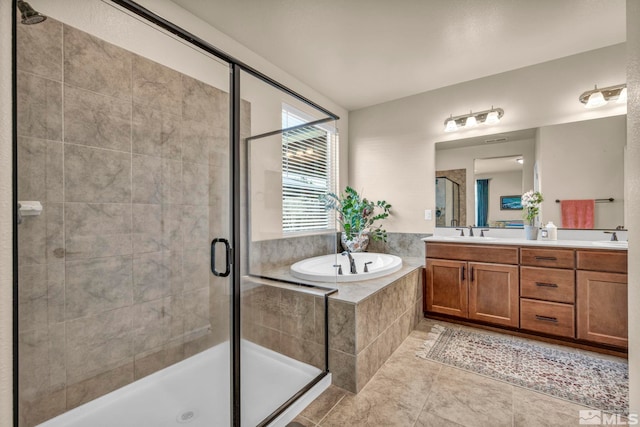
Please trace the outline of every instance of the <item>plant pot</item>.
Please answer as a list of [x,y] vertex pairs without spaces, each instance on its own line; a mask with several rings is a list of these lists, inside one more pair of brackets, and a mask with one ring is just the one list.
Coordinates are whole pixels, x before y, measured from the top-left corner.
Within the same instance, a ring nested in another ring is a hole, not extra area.
[[530,225],[526,225],[524,226],[525,234],[525,238],[528,240],[537,240],[538,232],[538,227],[536,226]]
[[362,232],[356,235],[354,235],[352,239],[347,239],[346,233],[342,232],[341,235],[341,245],[344,250],[351,252],[363,252],[367,249],[369,242],[369,232]]

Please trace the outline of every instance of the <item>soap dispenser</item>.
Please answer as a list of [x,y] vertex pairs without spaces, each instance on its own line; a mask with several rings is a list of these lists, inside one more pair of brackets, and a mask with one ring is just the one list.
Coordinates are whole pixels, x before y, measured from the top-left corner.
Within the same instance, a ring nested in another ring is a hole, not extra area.
[[545,227],[547,231],[548,236],[548,240],[551,240],[556,241],[557,239],[557,228],[553,223],[552,221],[549,221]]

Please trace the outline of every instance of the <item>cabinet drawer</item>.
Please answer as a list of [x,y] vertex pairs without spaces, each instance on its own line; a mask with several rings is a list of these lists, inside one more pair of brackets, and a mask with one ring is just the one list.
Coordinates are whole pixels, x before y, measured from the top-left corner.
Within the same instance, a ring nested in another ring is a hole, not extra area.
[[531,267],[520,267],[520,293],[521,297],[573,304],[575,301],[575,279],[574,270]]
[[518,247],[510,246],[484,245],[475,244],[467,245],[463,244],[435,243],[428,242],[426,245],[426,257],[443,259],[504,264],[518,264]]
[[627,273],[627,251],[618,250],[600,251],[588,251],[578,250],[576,255],[577,259],[577,268],[581,270],[598,271],[618,273]]
[[559,268],[569,268],[571,269],[575,267],[575,258],[573,249],[550,249],[528,248],[522,248],[520,252],[520,264],[528,266],[548,267]]
[[520,303],[521,304],[520,311],[521,319],[520,324],[521,328],[534,331],[571,338],[575,337],[574,305],[551,302],[538,301],[521,298]]

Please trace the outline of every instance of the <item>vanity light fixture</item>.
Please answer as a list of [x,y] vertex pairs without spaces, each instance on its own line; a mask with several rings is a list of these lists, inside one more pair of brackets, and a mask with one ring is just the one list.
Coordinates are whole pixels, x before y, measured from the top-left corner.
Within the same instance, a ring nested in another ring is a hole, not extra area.
[[579,100],[584,104],[586,108],[595,108],[606,105],[610,101],[615,100],[619,103],[626,103],[627,94],[626,83],[599,89],[596,84],[593,90],[586,91],[580,95]]
[[478,112],[455,116],[450,115],[450,117],[445,120],[445,132],[452,132],[461,129],[474,127],[481,124],[491,125],[499,123],[504,114],[504,110],[500,108],[494,108],[493,105],[491,109]]

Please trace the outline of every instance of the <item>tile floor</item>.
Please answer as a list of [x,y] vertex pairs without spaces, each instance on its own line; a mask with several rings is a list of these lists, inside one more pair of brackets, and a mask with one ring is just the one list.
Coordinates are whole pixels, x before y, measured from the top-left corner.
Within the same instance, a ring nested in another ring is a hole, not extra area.
[[380,369],[362,391],[356,395],[332,385],[293,421],[305,427],[326,426],[349,426],[454,427],[545,426],[579,426],[579,410],[588,408],[441,364],[415,357],[415,353],[421,345],[434,322],[425,318]]

